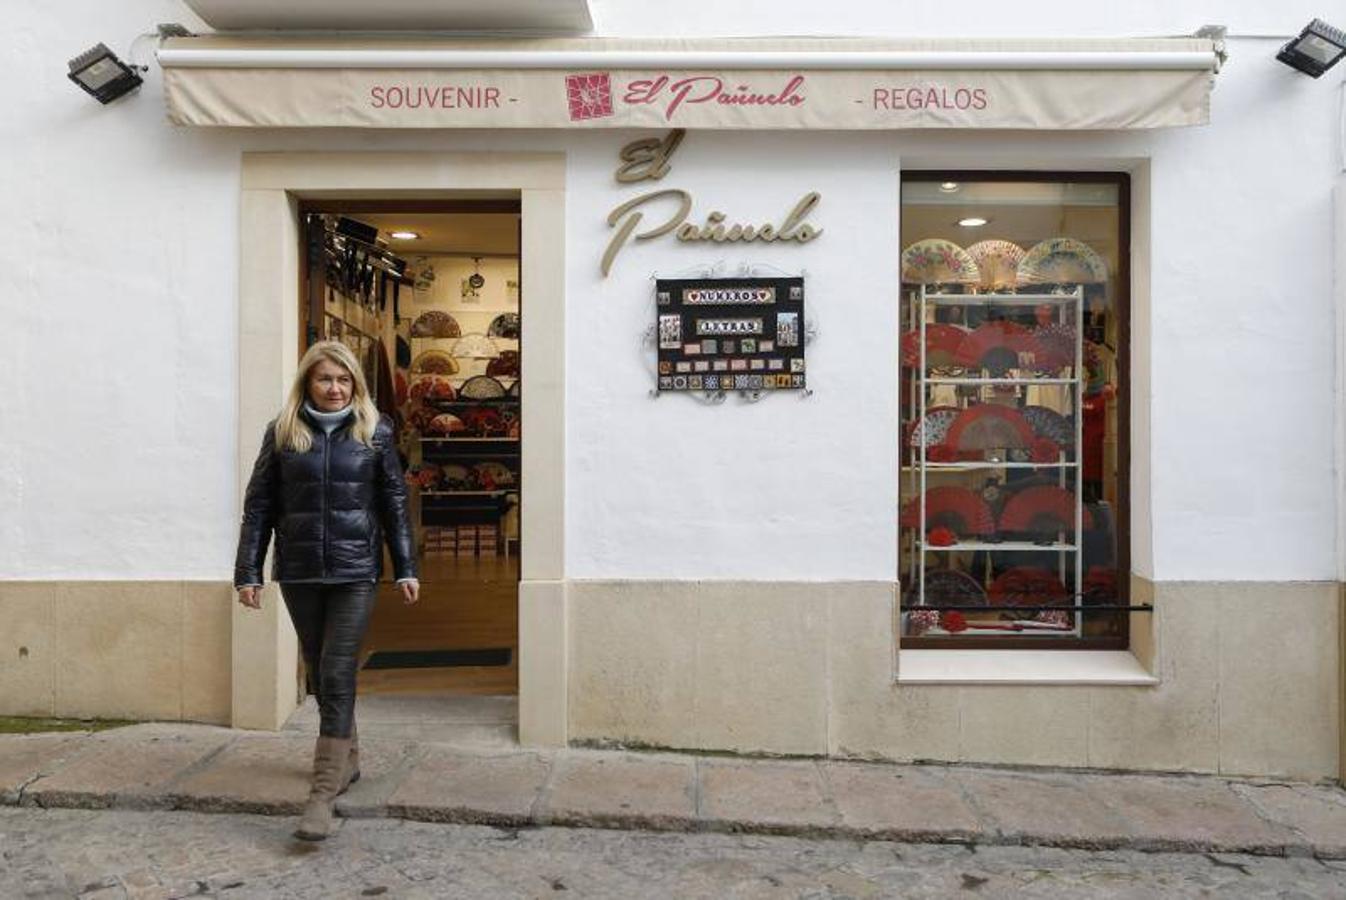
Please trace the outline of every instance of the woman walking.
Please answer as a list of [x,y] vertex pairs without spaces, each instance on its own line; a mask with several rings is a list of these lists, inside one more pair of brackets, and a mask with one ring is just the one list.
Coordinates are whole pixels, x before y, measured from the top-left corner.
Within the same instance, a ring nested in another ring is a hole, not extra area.
[[415,603],[419,590],[405,484],[395,447],[393,424],[375,408],[356,357],[340,342],[315,343],[304,355],[285,404],[277,418],[268,425],[245,495],[234,580],[241,605],[260,609],[263,562],[274,530],[273,572],[299,638],[311,692],[316,694],[321,717],[309,797],[295,835],[305,840],[323,840],[331,829],[334,798],[359,777],[358,746],[354,717],[358,653],[372,610],[383,563],[382,544],[386,539],[404,603]]

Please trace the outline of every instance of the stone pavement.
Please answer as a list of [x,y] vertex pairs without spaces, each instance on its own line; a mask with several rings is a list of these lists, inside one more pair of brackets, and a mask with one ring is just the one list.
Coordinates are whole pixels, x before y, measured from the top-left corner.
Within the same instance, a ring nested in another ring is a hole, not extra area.
[[[664,831],[749,833],[929,843],[1249,854],[1346,859],[1346,793],[1336,786],[1221,778],[919,765],[575,749],[533,751],[492,741],[462,744],[383,737],[362,719],[362,779],[341,798],[337,808],[345,818],[380,818],[505,826],[551,825]],[[149,723],[105,731],[0,736],[0,801],[7,805],[95,809],[176,810],[294,815],[303,804],[313,740],[310,732],[258,733],[204,725]]]

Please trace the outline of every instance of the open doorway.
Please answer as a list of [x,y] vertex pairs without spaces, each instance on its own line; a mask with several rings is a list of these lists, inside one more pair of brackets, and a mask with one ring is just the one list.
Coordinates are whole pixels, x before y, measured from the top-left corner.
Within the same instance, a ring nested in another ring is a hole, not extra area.
[[400,454],[406,475],[422,585],[421,602],[407,607],[386,575],[362,651],[359,694],[513,695],[518,693],[518,598],[520,543],[522,423],[520,205],[516,199],[436,201],[320,201],[302,206],[304,253],[300,319],[304,346],[321,339],[342,340],[362,359],[377,407],[397,422]]

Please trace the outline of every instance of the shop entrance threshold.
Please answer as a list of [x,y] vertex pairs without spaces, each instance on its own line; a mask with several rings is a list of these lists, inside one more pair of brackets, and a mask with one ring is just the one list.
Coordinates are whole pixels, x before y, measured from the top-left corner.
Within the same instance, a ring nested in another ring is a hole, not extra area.
[[[356,702],[356,718],[362,740],[400,740],[446,744],[467,749],[503,749],[517,747],[518,695],[404,694],[360,694]],[[315,697],[309,696],[284,724],[282,731],[317,734],[319,718]]]

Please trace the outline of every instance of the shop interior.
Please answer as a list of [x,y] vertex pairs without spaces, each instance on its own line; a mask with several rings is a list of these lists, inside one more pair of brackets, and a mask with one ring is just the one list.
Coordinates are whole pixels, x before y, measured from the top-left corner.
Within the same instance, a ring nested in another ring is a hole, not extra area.
[[1125,647],[1126,635],[1126,517],[1124,441],[1126,333],[1125,180],[1118,175],[1074,178],[924,173],[904,180],[902,209],[900,561],[903,602],[899,632],[904,646]]
[[418,604],[404,605],[391,578],[391,562],[385,559],[385,576],[362,650],[359,693],[517,694],[517,588],[520,574],[521,394],[520,218],[517,200],[430,203],[362,202],[316,204],[303,210],[306,263],[302,295],[304,340],[333,339],[345,342],[362,361],[377,407],[396,421],[423,589]]

